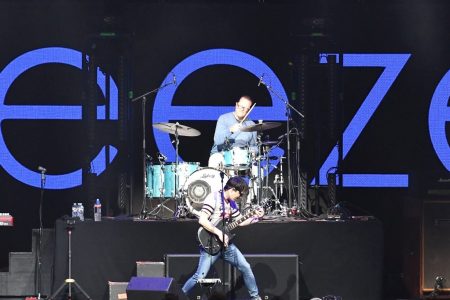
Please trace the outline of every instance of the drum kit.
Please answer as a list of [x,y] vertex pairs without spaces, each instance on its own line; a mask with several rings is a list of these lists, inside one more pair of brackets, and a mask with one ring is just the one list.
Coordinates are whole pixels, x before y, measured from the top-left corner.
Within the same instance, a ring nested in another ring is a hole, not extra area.
[[[271,149],[279,145],[281,141],[261,141],[261,132],[281,125],[280,123],[259,121],[260,123],[240,128],[244,132],[258,132],[257,145],[258,153],[250,151],[248,146],[231,147],[221,152],[222,162],[218,168],[206,167],[201,167],[199,162],[179,162],[178,153],[178,136],[193,137],[201,135],[199,130],[177,123],[155,123],[152,127],[175,136],[176,156],[176,163],[166,162],[167,158],[162,154],[158,154],[158,162],[146,162],[145,190],[146,198],[157,199],[161,201],[148,215],[157,215],[163,209],[169,210],[176,217],[197,216],[207,195],[215,191],[220,191],[229,178],[233,176],[241,176],[247,178],[250,189],[249,195],[245,195],[244,204],[248,206],[255,202],[264,207],[267,213],[284,215],[287,208],[279,203],[285,188],[282,169],[282,162],[284,157],[270,156]],[[271,162],[280,159],[280,166],[274,180],[275,190],[269,186],[269,169]],[[169,199],[176,199],[176,212],[164,205]]]

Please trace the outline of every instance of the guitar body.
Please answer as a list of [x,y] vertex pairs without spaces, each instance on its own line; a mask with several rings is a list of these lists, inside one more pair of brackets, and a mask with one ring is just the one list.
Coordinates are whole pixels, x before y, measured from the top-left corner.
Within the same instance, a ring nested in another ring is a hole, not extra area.
[[[222,242],[220,240],[218,236],[208,231],[202,227],[200,227],[197,234],[198,240],[203,249],[210,255],[214,255],[218,254],[221,250],[222,246]],[[216,224],[214,224],[216,228],[220,229],[222,231],[227,235],[229,239],[229,244],[235,235],[236,234],[230,234],[229,230],[228,230],[227,226],[223,227],[223,223],[220,219]]]
[[[204,249],[208,253],[211,255],[215,255],[219,253],[222,247],[222,243],[219,238],[219,237],[203,228],[204,227],[200,227],[198,231],[197,237],[200,244]],[[231,230],[235,229],[238,225],[250,217],[257,214],[257,209],[251,209],[239,219],[234,221],[230,223],[226,223],[224,228],[222,220],[217,221],[214,226],[219,229],[227,235],[228,235],[228,243],[232,243],[231,242],[235,235],[234,234],[230,234]]]

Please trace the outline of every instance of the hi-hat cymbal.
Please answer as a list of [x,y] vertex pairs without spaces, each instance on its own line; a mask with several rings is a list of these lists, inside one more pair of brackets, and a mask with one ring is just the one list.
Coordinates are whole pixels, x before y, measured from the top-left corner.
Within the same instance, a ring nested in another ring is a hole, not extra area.
[[274,161],[274,160],[278,160],[280,158],[276,156],[268,156],[268,157],[264,155],[262,156],[258,156],[254,159],[257,161],[259,160],[264,161],[268,159]]
[[240,129],[240,131],[244,132],[261,131],[270,129],[275,128],[281,126],[281,123],[271,122],[266,122],[264,123],[260,123],[252,125],[247,126]]
[[262,141],[262,145],[270,146],[271,145],[275,145],[280,143],[280,141]]
[[164,132],[170,133],[175,135],[176,133],[180,136],[194,137],[197,136],[201,135],[201,132],[193,128],[183,125],[176,123],[169,123],[161,122],[159,123],[154,123],[153,126],[154,127]]

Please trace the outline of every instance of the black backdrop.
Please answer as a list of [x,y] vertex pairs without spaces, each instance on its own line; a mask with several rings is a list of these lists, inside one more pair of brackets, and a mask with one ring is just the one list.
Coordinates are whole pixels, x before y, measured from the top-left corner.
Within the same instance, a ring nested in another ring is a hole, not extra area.
[[[182,1],[47,1],[0,1],[0,35],[2,42],[0,57],[0,69],[4,68],[18,56],[32,50],[47,47],[68,47],[79,51],[88,50],[90,37],[104,31],[127,35],[126,47],[130,50],[130,90],[136,96],[160,85],[173,67],[189,55],[212,48],[228,48],[246,52],[264,61],[277,74],[290,97],[296,91],[291,63],[298,52],[304,48],[341,53],[412,53],[411,57],[344,162],[343,170],[353,173],[369,173],[442,174],[447,172],[435,153],[428,132],[428,110],[435,87],[450,67],[449,46],[446,34],[450,22],[448,1],[341,1],[337,4],[326,1],[234,1],[194,2],[187,4]],[[49,175],[70,172],[81,167],[87,140],[82,124],[74,121],[36,120],[3,120],[0,126],[6,145],[17,160],[30,170],[36,170],[38,165],[46,166]],[[268,91],[257,87],[258,79],[239,69],[221,66],[196,72],[180,85],[172,102],[204,105],[213,101],[215,105],[233,105],[233,101],[242,94],[251,94],[261,106],[270,104]],[[62,66],[45,66],[29,70],[15,81],[4,100],[5,105],[77,105],[81,104],[82,78],[79,73]],[[396,239],[403,229],[402,216],[410,205],[407,201],[408,188],[387,189],[343,189],[341,198],[360,208],[359,213],[367,212],[381,219],[386,229],[386,278],[401,278],[403,270],[400,262],[402,253]],[[0,229],[2,244],[0,263],[3,267],[7,265],[7,252],[30,250],[31,228],[38,227],[39,190],[14,179],[5,169],[0,174],[0,212],[10,212],[15,218],[15,227]],[[344,124],[348,123],[381,72],[380,68],[344,70]],[[142,195],[139,148],[142,135],[139,103],[130,104],[130,140],[133,214],[139,211]],[[45,191],[44,212],[44,226],[52,227],[57,218],[70,212],[71,203],[84,201],[83,187],[51,189]],[[214,128],[214,121],[190,121],[185,123],[202,131],[202,137],[182,140],[181,154],[184,160],[206,164]],[[117,166],[113,164],[95,180],[96,194],[102,198],[108,215],[117,215]],[[108,45],[99,48],[104,70],[117,78],[113,46]],[[310,39],[304,37],[315,31],[305,20],[324,17],[328,25],[322,30],[329,38]],[[106,140],[115,145],[117,141],[115,127],[100,125],[97,148]],[[146,130],[147,151],[153,157],[158,150],[151,130]],[[324,140],[321,149],[313,149],[322,156],[329,152],[334,141]],[[153,97],[148,103],[146,115],[148,129],[152,123]],[[319,82],[311,84],[313,90],[321,90]],[[283,133],[281,129],[270,133],[274,136]],[[310,163],[311,174],[318,164]],[[306,148],[313,143],[306,140]],[[322,131],[327,132],[324,121]],[[316,161],[314,156],[306,161]]]

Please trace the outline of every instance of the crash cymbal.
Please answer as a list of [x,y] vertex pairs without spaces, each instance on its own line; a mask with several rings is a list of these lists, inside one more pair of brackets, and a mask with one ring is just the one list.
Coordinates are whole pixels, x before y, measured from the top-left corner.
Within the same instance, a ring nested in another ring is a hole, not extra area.
[[261,131],[270,129],[275,128],[281,126],[281,123],[271,122],[266,122],[264,123],[260,123],[252,125],[247,126],[240,129],[240,131],[244,132]]
[[154,123],[153,126],[154,127],[164,132],[165,132],[176,135],[176,131],[180,137],[181,136],[193,137],[201,135],[201,132],[193,128],[177,123],[169,123],[161,122],[159,123]]

